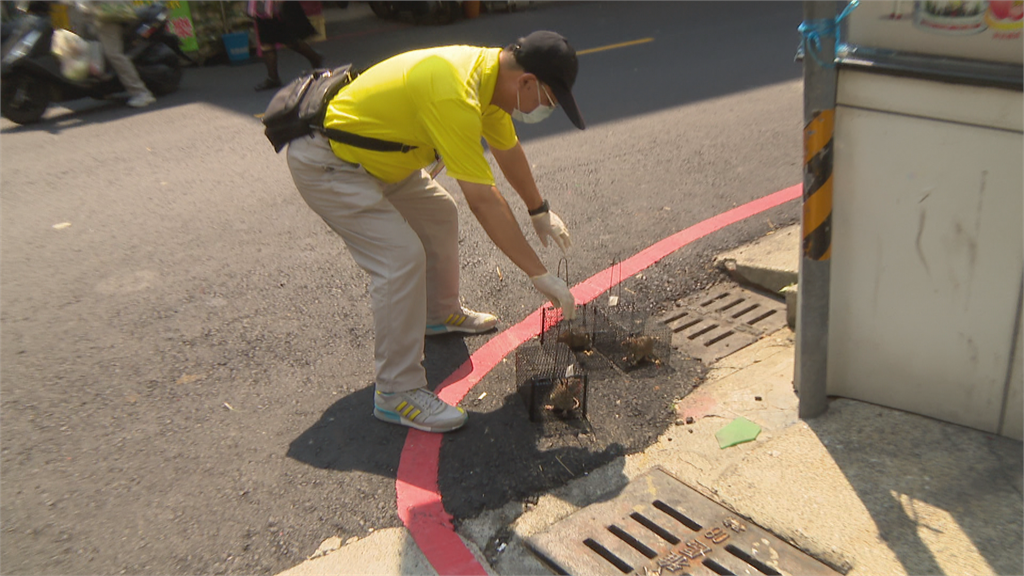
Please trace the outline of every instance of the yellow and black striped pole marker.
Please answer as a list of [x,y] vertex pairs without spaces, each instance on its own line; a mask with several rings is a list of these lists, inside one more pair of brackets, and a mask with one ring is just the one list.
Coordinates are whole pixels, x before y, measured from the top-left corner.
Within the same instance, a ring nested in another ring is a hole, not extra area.
[[831,254],[832,185],[834,109],[815,111],[812,119],[804,127],[804,186],[803,197],[802,246],[804,257],[818,261],[830,260]]

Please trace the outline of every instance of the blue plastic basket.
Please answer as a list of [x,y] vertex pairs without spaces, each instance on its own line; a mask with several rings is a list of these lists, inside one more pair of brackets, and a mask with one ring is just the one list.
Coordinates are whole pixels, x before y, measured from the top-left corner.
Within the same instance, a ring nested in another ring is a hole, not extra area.
[[231,63],[240,63],[248,61],[250,57],[249,40],[249,36],[247,32],[237,32],[233,33],[225,34],[222,37]]

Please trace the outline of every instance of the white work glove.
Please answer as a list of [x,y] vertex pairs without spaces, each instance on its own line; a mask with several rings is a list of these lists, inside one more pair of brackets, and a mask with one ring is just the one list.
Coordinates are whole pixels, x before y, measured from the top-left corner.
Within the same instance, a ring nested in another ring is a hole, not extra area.
[[571,320],[575,319],[576,315],[574,298],[565,282],[559,278],[547,272],[545,274],[531,278],[535,288],[550,300],[553,305],[562,309],[564,318]]
[[564,254],[571,246],[571,241],[569,232],[561,219],[554,212],[547,211],[530,217],[536,232],[544,248],[548,246],[549,236]]

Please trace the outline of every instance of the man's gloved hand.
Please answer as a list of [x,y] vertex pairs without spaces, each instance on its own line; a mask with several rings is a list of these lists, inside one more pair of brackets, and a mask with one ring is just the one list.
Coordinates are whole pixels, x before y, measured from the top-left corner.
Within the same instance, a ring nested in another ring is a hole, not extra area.
[[559,278],[549,273],[531,278],[535,288],[549,299],[552,304],[562,309],[564,318],[571,320],[575,319],[576,315],[574,298],[565,282]]
[[530,217],[538,237],[544,247],[548,247],[549,236],[564,254],[571,246],[571,241],[569,232],[561,219],[554,212],[547,211]]

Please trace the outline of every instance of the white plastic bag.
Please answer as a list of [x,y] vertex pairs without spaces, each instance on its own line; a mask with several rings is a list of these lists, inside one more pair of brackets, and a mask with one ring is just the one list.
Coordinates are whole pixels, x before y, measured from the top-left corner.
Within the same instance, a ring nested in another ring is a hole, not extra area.
[[87,41],[70,31],[63,29],[55,29],[52,37],[51,50],[60,60],[62,74],[70,80],[79,82],[84,80],[90,75],[101,75],[104,71],[104,60],[102,47],[98,41]]
[[52,37],[51,50],[60,60],[62,74],[71,81],[81,81],[88,77],[89,73],[90,60],[88,43],[84,39],[65,29],[55,29]]

